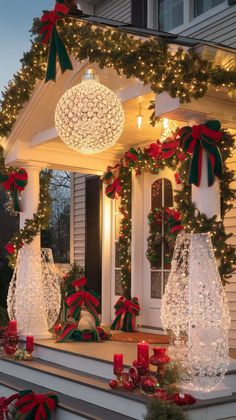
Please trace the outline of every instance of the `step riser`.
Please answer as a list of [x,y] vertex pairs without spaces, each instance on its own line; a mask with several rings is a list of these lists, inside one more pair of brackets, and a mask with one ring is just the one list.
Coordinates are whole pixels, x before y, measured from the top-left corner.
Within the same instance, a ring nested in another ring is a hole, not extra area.
[[236,420],[236,402],[234,403],[229,403],[215,406],[211,407],[193,410],[189,413],[187,413],[188,415],[189,420]]
[[41,372],[25,367],[25,366],[13,364],[6,361],[0,360],[0,371],[4,373],[41,386],[87,402],[116,412],[128,416],[137,420],[143,420],[143,416],[146,411],[145,405],[135,401],[131,401],[121,396],[109,393],[108,392],[90,387],[85,384],[81,384]]
[[[73,413],[66,411],[60,408],[57,408],[56,413],[52,415],[52,420],[87,420],[87,418],[86,417],[82,417]],[[0,396],[3,397],[7,397],[15,393],[16,391],[2,385],[0,385]]]
[[45,361],[55,363],[61,366],[71,368],[71,369],[101,377],[110,380],[113,376],[113,371],[112,364],[104,362],[97,360],[86,358],[82,356],[78,355],[70,354],[63,352],[51,349],[41,347],[36,345],[35,347],[34,356],[35,357]]

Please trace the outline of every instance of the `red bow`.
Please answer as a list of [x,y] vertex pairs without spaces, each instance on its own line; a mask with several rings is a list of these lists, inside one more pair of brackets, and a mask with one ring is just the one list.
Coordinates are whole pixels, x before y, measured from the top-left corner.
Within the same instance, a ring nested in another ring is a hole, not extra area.
[[150,148],[146,149],[147,154],[153,158],[155,160],[159,157],[160,157],[162,151],[162,147],[160,142],[158,140],[157,143],[153,143],[148,147]]
[[[199,124],[201,125],[196,125],[192,126],[192,130],[191,135],[193,140],[189,145],[187,150],[186,151],[192,154],[194,150],[196,142],[200,140],[200,137],[202,133],[216,142],[219,142],[222,137],[222,133],[220,131],[216,131],[211,129],[205,125],[203,124]],[[181,134],[182,133],[180,129],[180,136]]]
[[19,396],[18,400],[15,405],[16,408],[20,413],[29,414],[34,410],[34,414],[32,414],[32,419],[37,420],[46,420],[50,418],[49,413],[54,410],[55,410],[58,403],[58,399],[56,395],[52,394],[36,394],[32,391],[26,391]]
[[69,9],[65,4],[57,3],[56,4],[54,10],[50,11],[45,11],[42,17],[41,18],[42,25],[39,31],[42,35],[42,42],[46,44],[50,39],[52,34],[53,28],[58,20],[61,19],[68,14],[69,10]]
[[20,172],[11,173],[9,174],[7,179],[3,182],[3,187],[4,185],[5,190],[15,189],[19,191],[23,191],[25,187],[26,182],[28,178],[28,176],[24,168],[20,168],[19,171]]
[[78,320],[80,315],[80,311],[83,304],[90,312],[91,312],[95,319],[96,325],[99,325],[98,315],[96,310],[95,307],[99,306],[99,300],[92,294],[86,291],[81,290],[72,294],[68,297],[66,298],[66,302],[69,308],[70,308],[69,313],[70,317],[75,318],[73,319]]
[[119,177],[115,179],[111,185],[107,186],[106,191],[107,196],[111,198],[117,198],[121,195],[122,189],[121,182],[120,184],[120,179]]
[[78,288],[79,289],[84,286],[86,285],[87,281],[88,280],[84,277],[82,277],[82,278],[74,280],[72,283],[72,285],[74,288]]

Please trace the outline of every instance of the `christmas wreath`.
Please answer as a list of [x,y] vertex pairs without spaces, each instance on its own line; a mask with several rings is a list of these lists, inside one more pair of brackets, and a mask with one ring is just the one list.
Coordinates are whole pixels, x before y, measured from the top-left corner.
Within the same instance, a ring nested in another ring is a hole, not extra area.
[[[178,210],[166,207],[164,208],[155,208],[150,212],[148,216],[149,226],[149,235],[147,241],[148,245],[146,255],[153,269],[161,268],[160,264],[161,262],[160,256],[161,254],[161,246],[164,242],[165,250],[164,264],[165,268],[170,268],[171,261],[177,234],[183,229],[183,227],[180,220],[181,216]],[[164,224],[164,230],[163,227],[163,222]]]

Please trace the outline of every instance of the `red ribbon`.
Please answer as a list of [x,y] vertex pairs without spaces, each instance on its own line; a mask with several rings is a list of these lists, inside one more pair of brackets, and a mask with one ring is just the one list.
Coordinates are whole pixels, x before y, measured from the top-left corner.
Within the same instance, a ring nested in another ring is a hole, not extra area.
[[23,186],[18,184],[17,181],[26,181],[28,178],[28,176],[24,168],[21,168],[18,170],[22,172],[20,173],[18,172],[9,174],[7,179],[3,182],[3,185],[6,190],[9,190],[13,188],[19,191],[23,191],[25,187],[25,185]]
[[48,411],[52,412],[51,411],[55,410],[57,403],[57,399],[55,395],[49,394],[36,394],[31,391],[19,397],[15,405],[17,410],[21,413],[28,414],[34,409],[36,409],[34,416],[34,420],[48,420]]
[[175,154],[177,149],[179,145],[179,140],[169,140],[171,141],[166,141],[162,143],[161,158],[163,159],[167,159],[171,157]]
[[72,283],[72,285],[74,288],[78,288],[79,289],[84,286],[86,285],[87,281],[88,280],[84,277],[82,277],[82,278],[74,280]]
[[[124,321],[125,316],[128,312],[129,314],[137,316],[139,313],[140,309],[140,305],[138,304],[136,304],[130,300],[129,300],[122,296],[122,297],[119,298],[115,306],[119,306],[115,312],[116,317],[120,316],[121,315],[120,321],[117,325],[117,328],[115,329],[119,329],[122,328]],[[133,331],[135,327],[134,322],[135,324],[135,317],[132,317],[132,327]]]
[[92,307],[96,307],[99,305],[99,301],[95,296],[90,293],[86,291],[80,290],[67,297],[66,300],[67,305],[70,307],[70,316],[73,317],[73,314],[76,307],[79,306],[81,307],[84,304],[86,307],[94,312],[94,308]]
[[113,182],[113,183],[106,188],[106,194],[112,198],[115,198],[120,196],[122,191],[122,187],[120,182],[120,178],[118,176]]
[[39,31],[43,36],[42,42],[46,44],[47,43],[48,43],[50,39],[52,34],[53,28],[58,20],[63,18],[68,14],[69,10],[69,9],[65,4],[57,3],[56,4],[54,10],[50,11],[45,11],[42,17],[41,18],[42,26]]
[[161,144],[158,140],[157,143],[153,143],[148,147],[150,148],[146,149],[147,154],[155,160],[157,160],[157,158],[161,156],[162,149],[161,148]]

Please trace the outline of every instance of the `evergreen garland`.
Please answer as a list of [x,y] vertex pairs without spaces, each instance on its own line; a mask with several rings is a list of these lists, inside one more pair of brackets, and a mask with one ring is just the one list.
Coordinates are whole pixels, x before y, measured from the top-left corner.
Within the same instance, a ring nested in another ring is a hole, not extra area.
[[[109,29],[100,27],[71,16],[57,23],[60,35],[70,54],[80,61],[88,59],[90,63],[97,62],[101,69],[107,67],[114,68],[118,74],[123,74],[128,78],[138,78],[145,84],[149,84],[154,93],[168,92],[172,98],[178,97],[182,103],[203,97],[211,85],[217,88],[227,88],[230,94],[236,87],[236,69],[228,70],[221,66],[213,64],[199,58],[192,50],[186,51],[180,48],[175,52],[170,50],[166,41],[150,38],[140,39],[115,28]],[[30,51],[26,52],[21,60],[21,68],[14,76],[2,93],[2,99],[0,103],[0,136],[7,136],[25,102],[29,100],[37,81],[44,79],[49,47],[41,44],[39,35],[40,19],[35,19],[32,30],[32,45]]]

